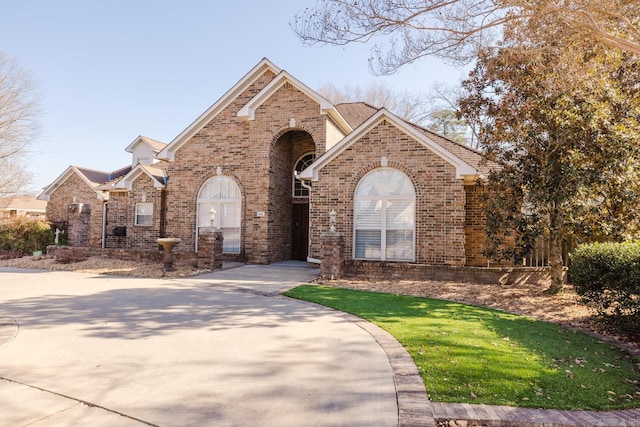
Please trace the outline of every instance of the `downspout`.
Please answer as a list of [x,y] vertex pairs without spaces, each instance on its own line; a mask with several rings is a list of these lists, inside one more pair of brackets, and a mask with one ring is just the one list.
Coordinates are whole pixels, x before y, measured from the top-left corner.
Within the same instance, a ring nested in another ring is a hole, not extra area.
[[[306,184],[304,180],[300,178],[299,173],[298,171],[294,171],[294,175],[296,179],[298,179],[303,187],[309,190],[310,194],[312,189],[311,186]],[[321,260],[307,256],[307,262],[317,264],[321,264]],[[309,209],[311,209],[311,198],[309,198]],[[311,238],[309,238],[309,248],[311,245]],[[311,217],[309,215],[309,222]]]
[[159,237],[161,238],[166,237],[166,213],[167,205],[166,188],[161,188],[161,195],[160,218],[160,222]]
[[107,201],[103,201],[102,218],[102,240],[101,247],[102,249],[106,249],[106,238],[107,214],[108,210]]

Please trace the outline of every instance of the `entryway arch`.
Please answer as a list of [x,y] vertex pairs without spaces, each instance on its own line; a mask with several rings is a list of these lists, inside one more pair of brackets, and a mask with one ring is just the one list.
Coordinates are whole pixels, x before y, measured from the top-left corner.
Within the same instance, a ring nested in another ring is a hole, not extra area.
[[316,145],[311,134],[303,130],[297,129],[292,129],[285,132],[275,140],[271,151],[270,164],[270,192],[269,197],[271,221],[269,227],[269,242],[273,242],[271,262],[290,260],[306,260],[308,255],[309,237],[309,196],[308,189],[303,186],[301,181],[295,179],[295,171],[307,166],[315,160]]

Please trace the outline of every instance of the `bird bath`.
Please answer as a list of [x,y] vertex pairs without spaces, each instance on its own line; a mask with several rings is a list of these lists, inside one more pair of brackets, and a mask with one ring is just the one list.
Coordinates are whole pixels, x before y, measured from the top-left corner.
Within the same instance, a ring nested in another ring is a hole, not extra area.
[[177,244],[181,242],[181,238],[159,238],[156,242],[164,248],[163,271],[173,271],[175,270],[173,266],[174,260],[174,256],[172,252],[173,249]]

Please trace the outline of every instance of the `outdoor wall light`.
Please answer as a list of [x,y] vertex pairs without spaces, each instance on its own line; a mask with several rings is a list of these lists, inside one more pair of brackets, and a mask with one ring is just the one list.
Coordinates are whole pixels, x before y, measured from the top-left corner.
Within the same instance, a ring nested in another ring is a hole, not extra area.
[[216,216],[216,210],[213,208],[212,207],[209,211],[210,219],[210,223],[212,228],[214,227]]
[[335,226],[337,221],[337,215],[336,211],[332,209],[332,210],[329,214],[330,231],[333,232],[337,231]]

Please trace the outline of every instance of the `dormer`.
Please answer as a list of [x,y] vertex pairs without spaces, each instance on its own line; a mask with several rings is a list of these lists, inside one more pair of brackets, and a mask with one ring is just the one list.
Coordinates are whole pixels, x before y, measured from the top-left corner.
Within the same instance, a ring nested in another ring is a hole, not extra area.
[[144,136],[138,136],[133,142],[126,147],[125,151],[132,153],[132,167],[135,167],[138,163],[151,166],[158,161],[156,156],[167,144],[161,142]]

